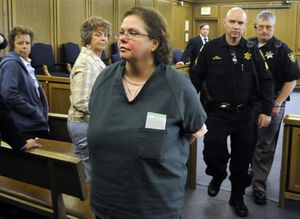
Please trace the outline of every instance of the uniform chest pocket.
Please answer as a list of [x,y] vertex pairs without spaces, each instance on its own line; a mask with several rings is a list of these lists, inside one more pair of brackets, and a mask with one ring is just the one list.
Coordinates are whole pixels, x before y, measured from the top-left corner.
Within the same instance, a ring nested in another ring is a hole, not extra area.
[[242,63],[244,64],[240,64],[240,70],[238,74],[238,83],[240,88],[252,87],[253,86],[253,82],[255,79],[255,73],[253,68],[251,64],[252,63]]
[[140,158],[144,159],[148,159],[152,161],[159,162],[163,161],[165,154],[167,131],[165,130],[160,130],[143,128],[139,130],[138,137],[138,150],[139,150],[138,154]]
[[229,72],[231,68],[229,64],[223,61],[212,61],[208,66],[208,71],[207,76],[211,81],[222,80],[227,80],[228,78],[228,70]]
[[229,64],[223,61],[213,61],[209,64],[208,68],[208,72],[206,75],[207,84],[208,84],[211,86],[220,87],[220,82],[221,82],[223,87],[230,87],[232,82],[231,73],[232,75],[231,70],[232,66]]

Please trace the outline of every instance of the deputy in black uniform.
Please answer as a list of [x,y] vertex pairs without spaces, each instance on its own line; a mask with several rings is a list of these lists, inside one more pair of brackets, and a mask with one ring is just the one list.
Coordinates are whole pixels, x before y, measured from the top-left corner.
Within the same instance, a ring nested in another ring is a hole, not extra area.
[[286,101],[296,85],[296,80],[300,78],[300,73],[296,57],[292,50],[283,42],[274,37],[275,23],[275,15],[270,11],[262,11],[257,15],[256,24],[257,38],[250,39],[258,45],[268,65],[273,76],[275,88],[273,96],[274,104],[272,111],[272,117],[270,125],[267,127],[259,128],[257,134],[257,143],[254,152],[252,165],[253,171],[252,186],[254,201],[257,204],[266,204],[266,181],[273,163],[274,156],[279,133],[280,127],[284,114]]
[[[256,138],[255,134],[256,130],[256,126],[253,106],[253,102],[256,95],[263,102],[262,112],[259,117],[259,126],[267,126],[272,118],[270,117],[273,106],[272,93],[273,95],[273,82],[271,73],[266,70],[266,65],[254,44],[241,37],[245,30],[246,18],[246,13],[240,8],[236,7],[229,10],[224,21],[225,34],[222,37],[212,40],[205,45],[199,55],[197,64],[193,69],[190,76],[193,83],[198,92],[205,81],[207,93],[206,98],[209,102],[207,125],[209,130],[204,139],[204,160],[207,166],[206,173],[212,176],[213,178],[208,187],[208,194],[215,197],[218,193],[222,182],[227,176],[226,168],[229,158],[231,158],[230,163],[231,180],[232,188],[229,204],[234,207],[235,213],[239,216],[244,217],[248,215],[248,210],[243,201],[243,196],[245,192],[245,188],[251,184],[247,173],[248,171],[249,161],[251,161]],[[231,152],[229,153],[227,147],[227,137],[231,136]]]

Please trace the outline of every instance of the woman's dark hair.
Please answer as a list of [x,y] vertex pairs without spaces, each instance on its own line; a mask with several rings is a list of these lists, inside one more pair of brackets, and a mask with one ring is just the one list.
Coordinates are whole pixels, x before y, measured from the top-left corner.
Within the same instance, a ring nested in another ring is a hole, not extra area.
[[169,63],[170,59],[171,51],[171,47],[169,41],[169,35],[167,29],[167,25],[165,20],[163,16],[156,10],[151,8],[139,7],[135,7],[124,13],[123,19],[131,15],[133,15],[137,16],[144,22],[146,31],[150,38],[155,38],[159,39],[160,43],[158,47],[154,52],[154,61],[155,65],[159,65],[161,63]]
[[9,51],[13,51],[14,49],[14,47],[15,37],[19,35],[29,35],[30,37],[31,45],[33,40],[34,35],[32,30],[29,28],[21,26],[17,26],[13,28],[9,33],[9,38],[8,36],[9,44]]

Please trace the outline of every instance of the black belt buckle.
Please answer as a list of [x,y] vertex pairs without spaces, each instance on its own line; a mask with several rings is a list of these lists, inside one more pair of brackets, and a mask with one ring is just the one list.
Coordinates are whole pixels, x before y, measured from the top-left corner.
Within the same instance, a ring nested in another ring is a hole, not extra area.
[[238,113],[240,109],[241,110],[242,109],[244,105],[242,104],[240,104],[235,107],[235,108]]
[[232,104],[224,102],[220,104],[219,107],[219,108],[224,109],[230,109],[231,105]]
[[235,106],[232,106],[230,103],[224,102],[220,104],[219,107],[220,109],[228,111],[234,111],[238,112],[245,106],[244,104],[240,104]]

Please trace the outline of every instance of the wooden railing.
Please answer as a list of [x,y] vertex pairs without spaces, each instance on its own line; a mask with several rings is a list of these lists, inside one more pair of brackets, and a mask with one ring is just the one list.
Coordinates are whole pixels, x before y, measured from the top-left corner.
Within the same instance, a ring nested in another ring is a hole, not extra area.
[[50,218],[61,219],[72,218],[93,219],[94,216],[89,207],[89,185],[84,180],[84,176],[83,165],[79,158],[72,156],[73,145],[69,143],[42,139],[37,140],[43,147],[24,152],[18,152],[14,151],[5,143],[1,141],[0,154],[0,201],[5,202]]

